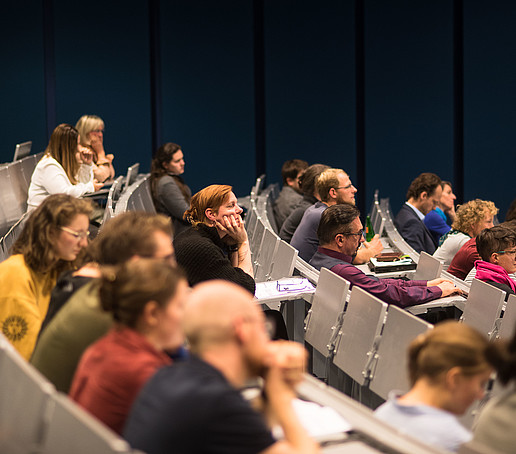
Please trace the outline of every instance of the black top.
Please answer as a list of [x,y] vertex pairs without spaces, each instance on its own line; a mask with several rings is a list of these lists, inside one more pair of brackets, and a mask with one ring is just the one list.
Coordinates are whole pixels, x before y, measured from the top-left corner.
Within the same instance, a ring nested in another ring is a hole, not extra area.
[[133,405],[124,430],[124,436],[133,448],[142,450],[149,454],[198,454],[255,454],[267,449],[275,442],[263,419],[225,378],[220,371],[195,356],[185,361],[160,369],[145,386]]
[[216,228],[207,226],[204,224],[198,224],[187,229],[175,237],[174,242],[175,253],[177,262],[185,271],[190,285],[192,286],[200,282],[215,279],[221,279],[233,282],[243,287],[254,295],[255,291],[255,283],[253,278],[238,267],[233,267],[228,257],[229,252],[228,247],[221,239]]
[[76,270],[70,270],[63,273],[58,279],[56,285],[52,291],[51,294],[48,310],[44,320],[40,329],[40,334],[57,313],[77,290],[93,279],[91,277],[79,276],[74,276],[73,274]]
[[489,280],[487,280],[483,281],[493,286],[506,292],[505,301],[507,301],[510,294],[515,294],[515,293],[511,287],[507,284],[497,282]]

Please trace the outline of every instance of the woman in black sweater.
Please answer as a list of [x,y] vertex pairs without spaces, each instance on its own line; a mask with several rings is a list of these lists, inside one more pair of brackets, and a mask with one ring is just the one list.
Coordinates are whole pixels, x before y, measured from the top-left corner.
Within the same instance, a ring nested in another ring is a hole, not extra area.
[[184,217],[192,226],[177,236],[174,241],[174,245],[177,262],[186,272],[191,287],[199,282],[214,279],[224,279],[240,285],[254,295],[255,289],[249,243],[243,220],[240,216],[243,210],[238,206],[237,199],[230,185],[211,185],[201,190],[192,197],[189,209],[185,212]]

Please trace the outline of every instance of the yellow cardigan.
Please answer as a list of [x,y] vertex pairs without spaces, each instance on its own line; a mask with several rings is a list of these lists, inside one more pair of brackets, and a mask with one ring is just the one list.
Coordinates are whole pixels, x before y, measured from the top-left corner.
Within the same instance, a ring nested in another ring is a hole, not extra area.
[[23,255],[18,254],[12,256],[0,264],[0,327],[3,334],[26,360],[29,360],[35,345],[40,328],[48,309],[51,292],[56,283],[55,273],[36,273],[26,265]]

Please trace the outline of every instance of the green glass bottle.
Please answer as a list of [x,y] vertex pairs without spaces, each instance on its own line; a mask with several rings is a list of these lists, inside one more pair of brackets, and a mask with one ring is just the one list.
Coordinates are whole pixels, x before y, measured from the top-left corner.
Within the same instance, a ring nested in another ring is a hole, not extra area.
[[371,220],[369,214],[366,218],[365,237],[366,241],[369,242],[372,240],[375,235],[375,233],[372,226]]

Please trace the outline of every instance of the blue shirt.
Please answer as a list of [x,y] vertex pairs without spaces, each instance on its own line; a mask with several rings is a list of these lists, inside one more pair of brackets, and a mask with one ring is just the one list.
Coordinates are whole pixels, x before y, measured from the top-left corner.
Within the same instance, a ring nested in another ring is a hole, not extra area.
[[319,243],[317,233],[317,231],[322,214],[328,207],[325,203],[319,201],[308,208],[305,212],[301,221],[294,234],[290,243],[293,247],[299,251],[299,257],[308,262],[317,250]]
[[446,215],[438,206],[436,209],[429,212],[424,218],[424,223],[436,241],[439,242],[439,239],[445,234],[451,230],[451,227],[447,223]]
[[429,444],[449,451],[456,452],[461,444],[468,442],[472,439],[472,434],[460,424],[458,420],[453,414],[441,409],[422,404],[418,405],[403,405],[399,403],[397,392],[393,391],[389,394],[389,400],[379,407],[375,412],[375,416],[402,432]]

